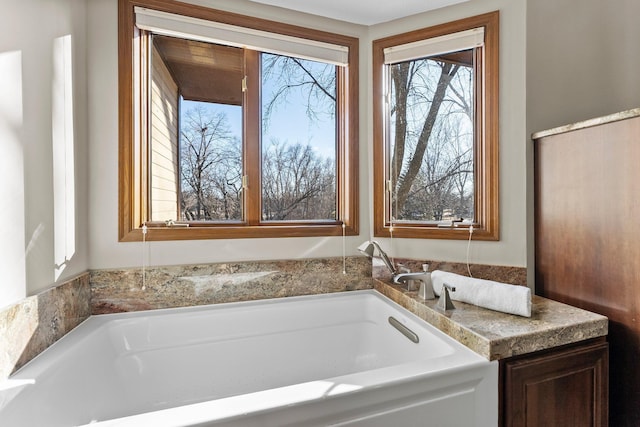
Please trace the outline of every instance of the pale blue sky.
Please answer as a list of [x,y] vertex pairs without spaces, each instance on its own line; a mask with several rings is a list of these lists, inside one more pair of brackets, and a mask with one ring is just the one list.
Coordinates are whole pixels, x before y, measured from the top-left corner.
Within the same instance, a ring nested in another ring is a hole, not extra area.
[[[293,104],[297,100],[292,96],[287,105],[281,105],[272,113],[267,131],[263,136],[263,144],[268,144],[274,138],[294,144],[295,143],[308,144],[312,146],[316,152],[324,158],[330,157],[335,160],[335,127],[333,119],[318,123],[311,122],[302,105],[297,108]],[[190,101],[184,101],[181,110],[183,117],[193,104],[200,104],[213,111],[222,111],[227,115],[229,125],[233,134],[241,138],[242,132],[242,107],[216,104],[198,103]]]
[[[306,97],[310,95],[308,85],[302,85],[297,88],[293,88],[287,91],[286,96],[281,98],[271,111],[267,128],[262,137],[262,142],[265,147],[274,139],[291,144],[311,145],[319,156],[335,159],[335,114],[331,115],[321,113],[313,120],[309,118],[306,111],[307,105]],[[241,138],[242,132],[242,107],[197,103],[215,111],[223,111],[226,115],[233,134]],[[267,101],[272,99],[274,91],[286,83],[278,77],[278,68],[271,79],[271,75],[263,80],[262,89],[262,99]],[[326,68],[326,64],[308,60],[302,60],[304,67],[321,77],[330,77],[323,73],[331,72],[331,68]],[[196,104],[189,101],[183,101],[182,112],[183,116],[190,108],[189,104]],[[305,79],[304,73],[296,78]],[[321,101],[318,105],[323,105]],[[318,106],[314,108],[324,108]]]

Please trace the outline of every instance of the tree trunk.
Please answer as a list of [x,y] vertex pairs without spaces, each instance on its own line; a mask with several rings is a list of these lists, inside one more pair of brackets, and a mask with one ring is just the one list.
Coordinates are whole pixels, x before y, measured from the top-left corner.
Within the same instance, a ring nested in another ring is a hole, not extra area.
[[424,123],[414,152],[406,172],[397,181],[396,203],[400,209],[404,206],[413,183],[420,170],[432,131],[441,105],[443,101],[448,87],[451,80],[459,68],[459,66],[448,63],[443,63],[441,73],[430,108]]

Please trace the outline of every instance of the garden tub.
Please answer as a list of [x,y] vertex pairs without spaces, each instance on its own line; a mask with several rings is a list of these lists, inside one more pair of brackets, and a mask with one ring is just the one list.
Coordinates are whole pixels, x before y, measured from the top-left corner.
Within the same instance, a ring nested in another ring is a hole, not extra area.
[[497,363],[488,361],[378,293],[374,291],[356,291],[342,293],[117,314],[92,316],[0,385],[0,426],[63,426],[227,426],[434,426],[496,427],[498,408]]

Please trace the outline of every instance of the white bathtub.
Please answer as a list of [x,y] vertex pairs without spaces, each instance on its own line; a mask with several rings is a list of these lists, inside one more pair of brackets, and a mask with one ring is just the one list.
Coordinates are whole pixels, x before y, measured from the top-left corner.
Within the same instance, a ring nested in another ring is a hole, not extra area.
[[[0,385],[0,426],[65,426],[209,426],[387,426],[488,427],[497,425],[498,402],[497,363],[487,361],[373,290],[356,292],[109,315],[94,315]],[[416,344],[389,322],[392,316],[420,339]]]

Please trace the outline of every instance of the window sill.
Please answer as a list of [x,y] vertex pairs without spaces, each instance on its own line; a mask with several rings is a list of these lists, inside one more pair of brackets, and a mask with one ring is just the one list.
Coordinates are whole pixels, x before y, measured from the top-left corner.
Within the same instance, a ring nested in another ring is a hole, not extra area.
[[[322,224],[314,225],[304,224],[262,225],[253,226],[241,225],[234,226],[201,224],[191,224],[187,227],[177,227],[149,226],[144,240],[151,241],[195,240],[220,239],[263,238],[308,237],[340,236],[344,235],[351,236],[358,235],[358,226],[348,225],[343,228],[341,224]],[[119,238],[119,242],[139,242],[143,240],[142,228],[135,228],[122,233]]]
[[[469,240],[469,226],[438,227],[437,225],[431,226],[404,226],[395,224],[393,227],[393,233],[390,232],[390,227],[386,226],[381,228],[374,229],[374,237],[414,238],[419,239]],[[482,227],[474,225],[472,236],[472,240],[495,241],[499,241],[499,234],[497,227],[491,228]]]

